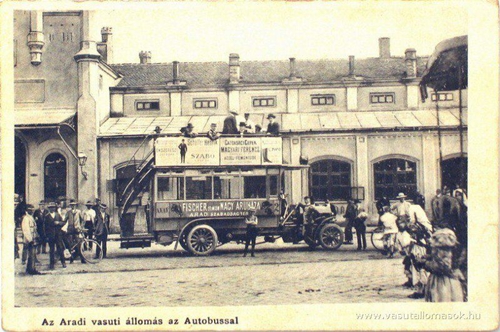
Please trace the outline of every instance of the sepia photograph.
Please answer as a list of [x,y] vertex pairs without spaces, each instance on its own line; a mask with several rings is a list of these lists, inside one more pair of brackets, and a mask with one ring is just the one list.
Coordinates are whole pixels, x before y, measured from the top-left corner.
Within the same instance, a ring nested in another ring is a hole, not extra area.
[[[5,3],[2,9],[2,136],[2,238],[3,328],[10,331],[95,330],[253,330],[494,329],[498,322],[498,6],[485,0],[474,5],[455,1],[429,2],[241,2],[209,1],[146,3],[103,3],[98,6],[68,1],[60,6],[49,3]],[[476,13],[494,12],[479,25]],[[472,61],[488,42],[483,61]],[[490,283],[480,284],[488,274]]]

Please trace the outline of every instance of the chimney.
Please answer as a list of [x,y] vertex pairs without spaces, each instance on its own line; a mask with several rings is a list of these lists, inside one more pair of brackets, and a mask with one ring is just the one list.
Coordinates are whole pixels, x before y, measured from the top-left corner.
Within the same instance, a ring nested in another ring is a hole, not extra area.
[[390,38],[386,37],[381,37],[383,38],[379,38],[379,53],[380,58],[389,58],[391,57],[390,48]]
[[113,39],[112,32],[112,27],[104,27],[101,29],[101,33],[102,41],[98,43],[97,44],[97,48],[103,59],[103,60],[109,64],[113,64],[113,52],[112,43]]
[[149,51],[141,51],[139,54],[140,60],[140,64],[150,64],[151,62],[151,52]]
[[290,59],[289,57],[290,63],[290,74],[289,76],[291,79],[296,78],[296,64],[295,60],[297,60],[293,57],[291,57]]
[[354,77],[356,75],[354,74],[355,68],[355,57],[352,55],[350,55],[349,58],[349,75],[350,77]]
[[179,79],[179,61],[173,61],[173,82],[174,84],[178,84],[180,82]]
[[412,48],[410,48],[405,50],[405,57],[406,73],[406,77],[409,78],[416,78],[417,74],[417,63],[416,50]]
[[229,83],[232,84],[238,84],[240,79],[240,59],[238,54],[236,53],[231,53],[229,56]]

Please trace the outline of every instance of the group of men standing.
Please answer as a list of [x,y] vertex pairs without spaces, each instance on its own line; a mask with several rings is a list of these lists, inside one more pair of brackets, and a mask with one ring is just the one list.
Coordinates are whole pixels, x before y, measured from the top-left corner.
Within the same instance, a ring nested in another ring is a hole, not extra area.
[[[26,273],[32,275],[41,274],[35,267],[38,263],[37,254],[46,254],[47,244],[49,248],[49,269],[55,269],[56,251],[63,268],[66,268],[66,257],[72,264],[74,257],[71,248],[75,248],[74,255],[79,256],[82,263],[86,262],[77,244],[80,232],[89,238],[94,237],[100,245],[96,249],[96,256],[100,256],[100,246],[102,249],[103,257],[106,257],[106,246],[109,229],[110,218],[106,211],[107,206],[96,199],[94,204],[90,200],[85,204],[87,208],[83,211],[78,209],[78,202],[70,200],[68,209],[66,205],[66,198],[60,198],[57,203],[40,201],[39,208],[35,210],[33,204],[26,204],[22,195],[15,209],[16,228],[21,227],[24,240],[22,255],[22,263],[27,264]],[[19,251],[16,234],[15,239],[15,258],[19,258]]]

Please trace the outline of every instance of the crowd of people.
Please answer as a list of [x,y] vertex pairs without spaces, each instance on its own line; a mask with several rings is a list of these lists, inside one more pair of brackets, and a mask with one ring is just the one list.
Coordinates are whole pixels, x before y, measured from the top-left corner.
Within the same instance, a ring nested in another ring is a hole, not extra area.
[[[72,264],[75,258],[79,258],[84,265],[86,262],[77,244],[81,234],[90,239],[94,238],[99,244],[96,249],[96,256],[100,256],[102,247],[102,256],[106,258],[106,247],[109,230],[110,217],[108,213],[106,204],[101,203],[98,198],[93,202],[88,200],[84,211],[79,210],[77,200],[69,199],[69,208],[66,204],[67,198],[61,197],[55,202],[40,201],[39,206],[36,210],[32,204],[27,204],[21,194],[15,209],[15,218],[16,228],[22,229],[23,241],[22,255],[19,254],[18,237],[15,233],[15,259],[21,258],[22,264],[26,264],[26,273],[33,275],[41,274],[36,267],[40,263],[37,256],[41,254],[47,254],[47,245],[49,257],[49,269],[55,269],[56,256],[64,269],[66,266],[66,259]],[[76,249],[71,253],[71,248]]]
[[[212,140],[217,140],[223,135],[233,136],[256,135],[265,135],[280,136],[280,125],[276,120],[276,116],[273,114],[268,114],[266,118],[269,122],[266,130],[263,130],[262,126],[253,122],[250,118],[250,113],[245,113],[243,118],[235,111],[230,111],[228,116],[224,119],[222,132],[218,132],[217,123],[211,123],[210,128],[205,135],[197,133],[196,134],[194,125],[190,123],[180,129],[181,136],[186,138],[203,137],[207,137]],[[161,133],[161,128],[157,128],[154,132]]]

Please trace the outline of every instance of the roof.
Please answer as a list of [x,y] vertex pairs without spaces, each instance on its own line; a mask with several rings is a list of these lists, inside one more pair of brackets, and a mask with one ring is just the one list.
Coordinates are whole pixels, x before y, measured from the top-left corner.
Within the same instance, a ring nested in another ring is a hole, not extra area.
[[[294,132],[299,133],[329,131],[348,132],[346,131],[387,130],[401,129],[414,130],[414,128],[429,129],[437,128],[436,110],[399,111],[351,112],[276,114],[277,120],[281,125],[281,132]],[[188,116],[166,117],[128,117],[110,118],[100,128],[100,137],[116,137],[152,134],[156,126],[162,128],[162,134],[180,134],[180,128],[189,123],[193,123],[195,132],[206,133],[209,129],[211,123],[217,123],[220,132],[223,127],[224,116]],[[456,128],[459,124],[459,109],[441,109],[439,112],[441,128]],[[256,124],[261,124],[263,128],[267,128],[266,114],[251,114],[250,119]],[[467,109],[463,109],[463,124],[467,125]]]
[[41,126],[58,125],[63,123],[67,123],[71,125],[72,120],[76,113],[73,111],[48,110],[46,111],[15,111],[14,113],[15,127]]
[[[172,63],[136,64],[114,64],[110,66],[123,77],[117,87],[137,87],[162,86],[173,80],[172,73]],[[192,88],[209,87],[220,87],[227,84],[229,76],[228,62],[180,62],[180,68],[179,79],[187,82],[188,87]],[[322,60],[296,60],[296,76],[301,77],[308,83],[321,83],[339,81],[349,75],[349,61],[345,59],[324,59]],[[280,82],[289,77],[290,61],[240,61],[240,83],[275,83]],[[402,79],[405,75],[406,68],[403,56],[389,58],[368,58],[355,60],[355,75],[370,79]],[[425,68],[427,57],[417,57],[417,76],[421,76]]]

